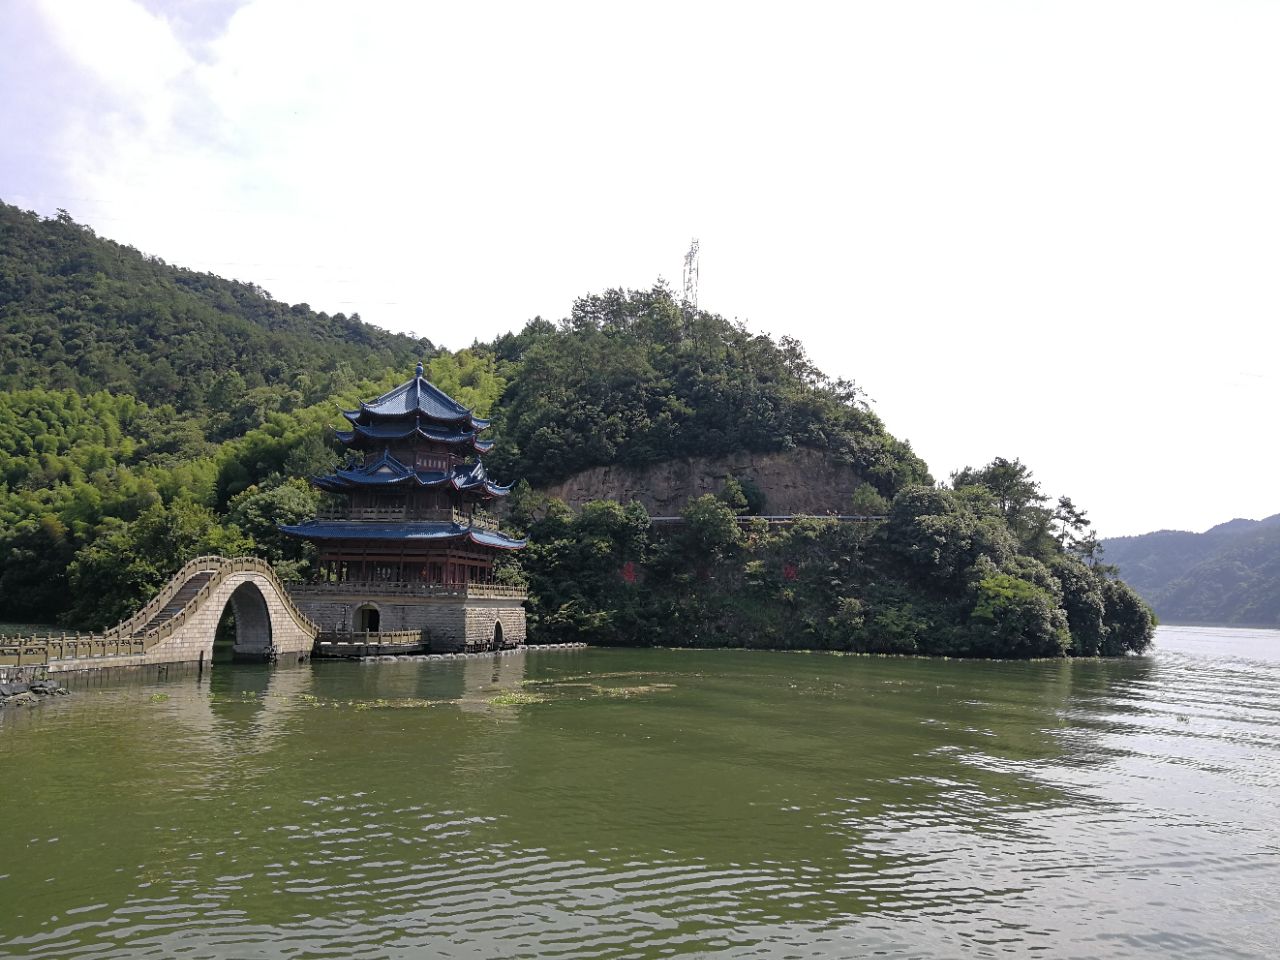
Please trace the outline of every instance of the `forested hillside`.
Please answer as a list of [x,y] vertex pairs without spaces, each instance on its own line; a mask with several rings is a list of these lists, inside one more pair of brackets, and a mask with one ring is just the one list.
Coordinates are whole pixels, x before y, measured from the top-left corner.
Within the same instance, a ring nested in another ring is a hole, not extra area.
[[258,286],[182,269],[100,237],[64,213],[49,221],[0,202],[0,390],[17,390],[37,387],[130,395],[153,405],[171,404],[181,412],[213,411],[218,415],[261,420],[262,414],[322,400],[368,373],[409,366],[421,355],[433,353],[432,343],[382,331],[353,317],[317,313],[304,304],[290,306],[274,300]]
[[867,509],[889,513],[885,523],[853,524],[814,518],[783,526],[734,517],[747,508],[746,498],[731,483],[719,497],[703,496],[686,506],[683,524],[666,532],[650,527],[643,507],[602,501],[587,505],[578,516],[531,495],[517,499],[513,519],[527,523],[531,544],[523,561],[531,591],[530,633],[602,643],[734,646],[1006,658],[1115,655],[1147,649],[1154,630],[1149,610],[1128,586],[1089,559],[1096,550],[1083,515],[1064,499],[1052,507],[1027,468],[1017,461],[997,460],[979,469],[965,469],[952,478],[952,489],[907,484],[886,504],[866,490]]
[[[596,641],[737,643],[1012,656],[1108,653],[1144,647],[1151,621],[1129,589],[1086,562],[1093,550],[1083,515],[1064,498],[1052,509],[1021,463],[1001,460],[953,478],[953,490],[936,489],[924,463],[868,410],[856,385],[824,376],[794,339],[771,340],[713,314],[685,311],[665,286],[583,297],[559,323],[534,318],[517,332],[452,353],[345,318],[278,303],[254,286],[183,270],[96,236],[64,214],[48,220],[0,205],[0,619],[98,628],[128,614],[187,559],[200,553],[255,553],[272,561],[286,578],[307,572],[309,545],[280,537],[275,527],[314,514],[318,496],[303,478],[334,466],[337,414],[405,379],[420,358],[434,383],[494,422],[490,471],[503,480],[522,480],[511,520],[534,537],[523,568],[504,572],[531,582],[531,622],[545,637],[602,630]],[[830,512],[891,514],[881,531],[801,525],[780,538],[741,527],[732,515],[759,505],[759,492],[731,481],[717,498],[693,501],[687,533],[669,542],[638,535],[636,508],[602,503],[575,518],[533,490],[592,466],[652,464],[679,457],[792,450],[810,447],[863,479],[850,503],[830,503]],[[619,594],[619,583],[661,587]]]
[[100,237],[65,214],[48,220],[0,203],[0,620],[47,621],[53,617],[71,626],[99,626],[131,609],[192,552],[257,550],[295,571],[306,562],[295,546],[275,537],[272,511],[284,518],[314,509],[314,495],[304,484],[284,482],[332,462],[327,434],[339,400],[349,403],[385,387],[422,357],[454,384],[466,362],[435,351],[431,343],[379,330],[358,320],[279,303],[254,286],[177,268]]
[[500,362],[519,369],[497,407],[501,440],[492,461],[501,472],[521,477],[538,487],[586,468],[611,463],[642,465],[678,457],[712,456],[738,450],[773,451],[809,446],[856,467],[879,491],[890,496],[905,483],[930,482],[926,465],[904,444],[887,433],[878,417],[867,409],[854,383],[830,379],[811,363],[798,341],[784,337],[779,343],[703,311],[688,319],[670,291],[660,286],[648,291],[617,291],[578,299],[571,316],[559,325],[534,320],[519,334],[501,337],[489,347]]
[[1139,536],[1103,540],[1104,557],[1150,603],[1162,620],[1175,623],[1280,627],[1280,513],[1262,520],[1235,519],[1204,532],[1160,531]]

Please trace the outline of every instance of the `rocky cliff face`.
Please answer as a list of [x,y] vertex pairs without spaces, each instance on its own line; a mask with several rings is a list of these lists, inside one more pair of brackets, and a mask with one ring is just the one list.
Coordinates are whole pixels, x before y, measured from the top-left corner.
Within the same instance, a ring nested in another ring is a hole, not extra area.
[[689,499],[720,491],[729,477],[754,483],[767,497],[764,513],[776,515],[849,513],[852,494],[862,480],[852,466],[830,461],[820,450],[797,449],[772,453],[741,453],[721,457],[672,460],[644,467],[613,465],[589,469],[542,491],[561,499],[576,509],[591,500],[608,499],[625,503],[635,499],[654,516],[677,516]]

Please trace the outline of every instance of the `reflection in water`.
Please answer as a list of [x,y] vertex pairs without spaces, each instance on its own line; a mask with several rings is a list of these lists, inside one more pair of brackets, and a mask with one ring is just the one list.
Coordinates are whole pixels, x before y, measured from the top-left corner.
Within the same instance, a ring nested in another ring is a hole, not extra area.
[[974,663],[732,652],[588,651],[425,663],[319,664],[290,670],[219,665],[203,684],[186,677],[98,686],[0,725],[0,764],[24,774],[7,782],[7,808],[23,812],[0,827],[1,848],[17,853],[0,866],[0,956],[658,957],[679,954],[774,957],[917,956],[1264,957],[1278,917],[1271,892],[1280,884],[1280,661],[1174,650],[1118,662]]
[[526,674],[527,657],[519,655],[481,657],[466,661],[463,668],[463,693],[459,701],[460,708],[468,712],[493,712],[502,708],[489,703],[496,696],[520,691]]
[[207,687],[205,697],[183,699],[192,706],[181,718],[195,731],[205,725],[229,747],[236,749],[264,749],[286,730],[286,722],[297,708],[299,701],[308,695],[312,685],[313,673],[306,665],[287,664],[272,668],[261,664],[228,663],[217,664],[205,674]]

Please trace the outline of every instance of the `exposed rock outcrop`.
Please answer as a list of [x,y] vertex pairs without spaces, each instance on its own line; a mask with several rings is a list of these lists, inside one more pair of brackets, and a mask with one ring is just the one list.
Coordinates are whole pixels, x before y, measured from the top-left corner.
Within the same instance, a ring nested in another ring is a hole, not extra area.
[[55,681],[49,680],[37,680],[32,682],[14,682],[0,683],[0,708],[33,705],[50,696],[57,695],[66,695],[70,692]]
[[718,494],[729,477],[753,483],[767,497],[763,513],[778,515],[809,514],[838,514],[850,512],[850,500],[863,479],[851,465],[834,462],[818,450],[801,448],[788,451],[764,453],[739,453],[719,457],[672,460],[642,467],[614,465],[591,468],[542,491],[561,499],[575,509],[594,499],[610,499],[624,503],[634,500],[644,505],[652,516],[675,516],[690,499],[707,493]]

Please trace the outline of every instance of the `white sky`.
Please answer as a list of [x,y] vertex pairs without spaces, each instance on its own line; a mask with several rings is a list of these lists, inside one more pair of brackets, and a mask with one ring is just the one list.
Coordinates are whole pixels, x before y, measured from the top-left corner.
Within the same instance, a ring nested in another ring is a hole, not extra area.
[[1280,513],[1276,443],[1280,222],[1280,7],[1275,2],[1004,2],[440,4],[202,0],[11,0],[0,6],[0,199],[49,215],[59,206],[103,234],[182,265],[259,283],[279,298],[417,334],[454,348],[518,327],[535,314],[559,319],[582,293],[678,280],[690,238],[702,240],[700,305],[760,330],[800,337],[823,369],[863,384],[892,433],[910,440],[938,477],[996,456],[1021,457],[1051,495],[1070,494],[1108,536]]

